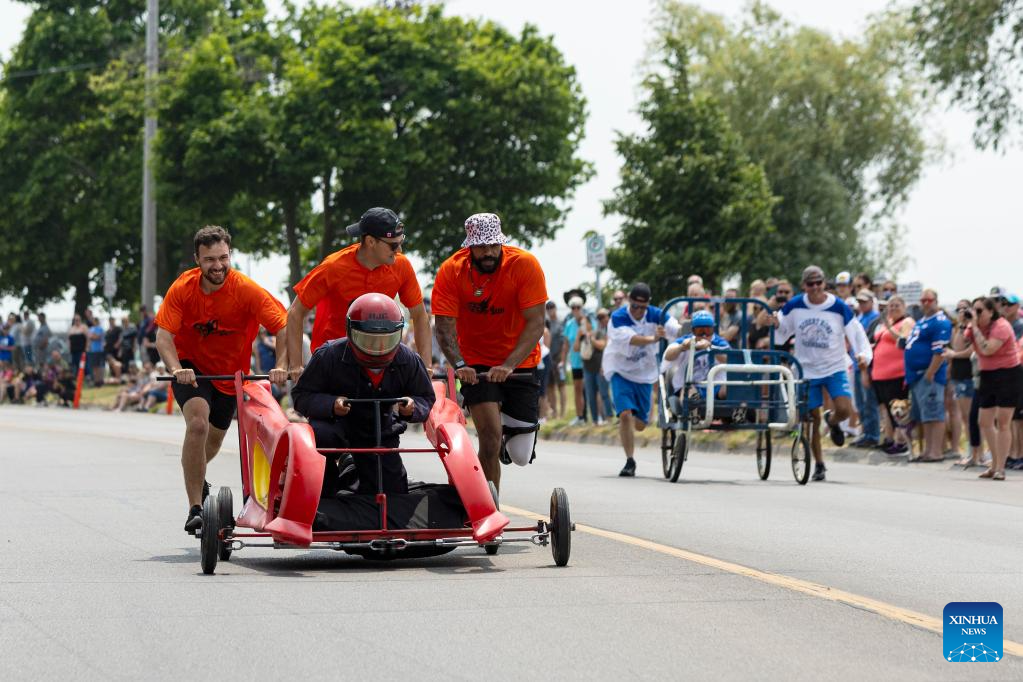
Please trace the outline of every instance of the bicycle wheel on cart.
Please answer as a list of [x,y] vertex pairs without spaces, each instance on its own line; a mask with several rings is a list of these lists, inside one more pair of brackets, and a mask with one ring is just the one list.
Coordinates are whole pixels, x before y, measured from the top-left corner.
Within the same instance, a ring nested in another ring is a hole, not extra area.
[[804,427],[798,431],[793,440],[791,455],[792,472],[797,483],[804,486],[808,481],[810,476],[811,464],[811,451],[808,434],[808,429]]
[[669,479],[671,475],[671,458],[676,440],[676,430],[669,428],[664,428],[662,431],[661,450],[662,462],[662,471],[665,478]]
[[671,482],[677,482],[688,454],[688,438],[685,432],[679,431],[675,436],[670,458],[669,467],[669,475],[668,477]]
[[758,473],[761,480],[767,480],[770,474],[772,455],[772,436],[770,430],[758,431],[757,438],[757,448],[756,452],[757,466]]

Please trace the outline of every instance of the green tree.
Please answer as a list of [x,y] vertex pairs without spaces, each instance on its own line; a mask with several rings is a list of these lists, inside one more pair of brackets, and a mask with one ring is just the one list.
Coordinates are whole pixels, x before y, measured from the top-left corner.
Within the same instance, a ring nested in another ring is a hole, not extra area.
[[763,4],[754,4],[738,26],[729,25],[722,17],[672,0],[664,1],[661,10],[662,49],[670,50],[677,40],[687,46],[694,91],[711,94],[720,103],[752,159],[764,166],[773,194],[781,198],[772,213],[775,230],[759,248],[756,260],[740,272],[746,278],[798,273],[808,262],[818,263],[829,272],[861,268],[895,273],[904,262],[894,217],[918,179],[928,150],[917,124],[924,106],[918,83],[905,71],[899,38],[906,29],[891,17],[871,28],[861,41],[837,40],[817,30],[791,25]]
[[617,148],[624,161],[615,197],[604,205],[606,212],[620,214],[624,219],[617,245],[608,252],[608,265],[623,281],[647,281],[657,301],[685,291],[685,276],[698,271],[709,286],[717,286],[725,276],[752,268],[761,245],[772,232],[771,211],[774,201],[762,168],[749,160],[741,141],[718,104],[706,94],[694,94],[690,87],[684,44],[669,44],[661,64],[666,75],[650,75],[644,84],[647,95],[639,109],[648,130],[645,135],[618,136]]
[[1016,99],[1023,73],[1023,7],[1015,0],[920,0],[909,12],[909,20],[913,31],[912,42],[917,49],[915,55],[933,84],[950,95],[952,99],[974,113],[976,117],[974,140],[979,148],[998,148],[1009,133],[1023,121],[1023,112]]

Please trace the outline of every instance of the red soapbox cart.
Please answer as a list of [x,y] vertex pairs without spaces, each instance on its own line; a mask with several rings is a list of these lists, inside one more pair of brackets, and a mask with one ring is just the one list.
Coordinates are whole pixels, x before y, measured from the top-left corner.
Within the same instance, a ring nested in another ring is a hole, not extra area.
[[[278,549],[330,549],[374,559],[411,558],[444,554],[458,547],[477,546],[494,555],[503,543],[524,542],[551,547],[555,565],[565,567],[570,557],[572,524],[565,490],[555,487],[550,500],[550,518],[529,526],[511,526],[509,518],[499,511],[495,487],[485,479],[475,450],[465,427],[465,417],[456,400],[453,373],[434,377],[435,403],[424,425],[431,448],[380,448],[380,407],[398,402],[393,399],[365,399],[357,402],[375,402],[377,448],[317,449],[312,428],[308,424],[290,422],[270,392],[266,375],[202,376],[196,378],[234,380],[236,390],[243,507],[235,519],[231,488],[221,487],[202,502],[202,529],[198,533],[202,571],[212,575],[219,560],[228,561],[233,551],[251,547],[268,547]],[[461,523],[442,528],[418,515],[404,527],[396,527],[388,514],[388,496],[380,490],[375,496],[352,495],[347,498],[364,506],[376,503],[372,529],[322,528],[321,491],[327,457],[343,452],[376,454],[399,453],[432,453],[439,457],[449,478],[447,486],[431,486],[453,498]]]

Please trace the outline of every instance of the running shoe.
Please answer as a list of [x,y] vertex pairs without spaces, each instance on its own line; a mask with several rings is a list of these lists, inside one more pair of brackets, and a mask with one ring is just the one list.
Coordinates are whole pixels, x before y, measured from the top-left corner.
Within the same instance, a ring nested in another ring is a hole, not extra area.
[[635,477],[636,464],[634,458],[628,458],[624,466],[620,472],[618,476],[625,477]]
[[824,420],[829,429],[831,439],[835,446],[840,447],[844,445],[845,441],[845,435],[840,425],[841,424],[832,424],[830,419],[832,414],[831,410],[829,410],[824,412]]
[[186,522],[183,529],[190,534],[193,535],[202,528],[202,507],[199,505],[195,505],[190,508]]
[[825,481],[826,468],[822,461],[815,464],[815,469],[811,479],[814,481]]
[[878,442],[872,439],[864,437],[862,437],[850,443],[851,447],[857,448],[870,449],[877,449],[879,445]]
[[907,445],[902,443],[893,443],[888,447],[883,449],[885,453],[891,456],[899,456],[908,454],[909,449]]

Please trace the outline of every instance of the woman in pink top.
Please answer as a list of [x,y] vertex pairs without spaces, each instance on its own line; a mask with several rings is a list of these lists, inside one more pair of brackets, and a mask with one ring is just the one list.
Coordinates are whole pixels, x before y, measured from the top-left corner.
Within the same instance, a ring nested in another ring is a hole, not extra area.
[[956,336],[962,335],[962,340],[973,345],[980,367],[980,386],[977,393],[980,410],[979,419],[981,430],[992,451],[992,462],[990,468],[979,477],[1000,480],[1005,478],[1004,469],[1012,438],[1011,424],[1023,385],[1019,354],[1011,324],[997,312],[993,298],[979,297],[972,302],[972,320],[965,332],[956,331]]
[[888,406],[893,400],[908,400],[908,388],[905,383],[904,350],[898,346],[898,340],[907,338],[915,323],[913,319],[907,316],[904,301],[900,296],[896,295],[888,300],[883,325],[879,325],[875,334],[874,354],[871,369],[871,380],[879,405],[888,419],[882,419],[886,442],[881,447],[889,454],[897,455],[908,452],[908,444],[896,441],[896,436]]

